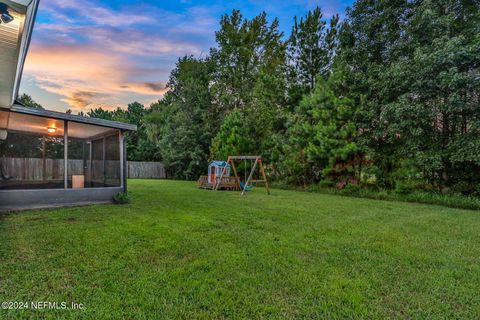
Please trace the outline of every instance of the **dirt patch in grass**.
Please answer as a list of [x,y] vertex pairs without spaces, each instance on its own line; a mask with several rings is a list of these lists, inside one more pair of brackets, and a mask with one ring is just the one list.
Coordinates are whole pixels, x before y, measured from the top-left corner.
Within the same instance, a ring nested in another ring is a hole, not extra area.
[[70,224],[76,224],[80,222],[75,218],[73,217],[68,217],[70,218],[65,219],[65,223]]

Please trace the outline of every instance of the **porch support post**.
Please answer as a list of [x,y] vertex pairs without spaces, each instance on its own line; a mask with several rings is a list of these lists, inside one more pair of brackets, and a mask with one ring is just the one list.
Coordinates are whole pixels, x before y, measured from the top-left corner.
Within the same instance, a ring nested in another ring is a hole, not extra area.
[[103,187],[107,186],[106,185],[106,137],[104,136],[102,141],[103,149],[103,156],[102,154],[103,163],[102,167],[103,171]]
[[120,129],[119,131],[119,148],[120,172],[120,180],[121,188],[122,186],[125,190],[125,177],[126,171],[125,173],[124,158],[124,154],[123,143],[124,145],[123,133]]
[[46,174],[46,148],[45,135],[42,135],[42,179],[44,183],[47,179]]
[[125,136],[122,132],[122,140],[121,138],[122,144],[121,148],[122,150],[122,161],[123,159],[122,168],[123,173],[124,171],[123,178],[123,188],[125,193],[127,193],[127,182],[128,174],[127,172],[128,168],[127,155],[125,139]]
[[93,180],[92,182],[93,173],[92,175],[93,169],[93,158],[92,153],[93,149],[92,144],[93,146],[93,140],[90,140],[89,147],[89,170],[88,174],[89,180],[89,187],[93,187]]
[[64,189],[67,189],[68,187],[68,121],[65,120],[64,123]]

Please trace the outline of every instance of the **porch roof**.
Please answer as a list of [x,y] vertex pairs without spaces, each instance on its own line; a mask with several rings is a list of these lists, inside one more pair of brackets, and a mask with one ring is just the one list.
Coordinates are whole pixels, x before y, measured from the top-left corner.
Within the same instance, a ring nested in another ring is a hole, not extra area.
[[36,109],[24,107],[19,105],[14,105],[7,111],[23,114],[55,119],[61,120],[65,120],[80,123],[82,123],[100,126],[129,131],[136,131],[138,126],[122,122],[106,120],[102,119],[94,118],[71,114],[47,110]]
[[106,134],[116,129],[124,131],[137,131],[137,126],[121,122],[92,118],[76,115],[46,110],[28,108],[18,105],[14,105],[10,108],[0,108],[0,130],[5,129],[10,131],[29,132],[39,134],[45,134],[48,128],[55,128],[55,136],[63,136],[63,122],[68,120],[69,124],[68,136],[75,138],[88,139],[97,136]]

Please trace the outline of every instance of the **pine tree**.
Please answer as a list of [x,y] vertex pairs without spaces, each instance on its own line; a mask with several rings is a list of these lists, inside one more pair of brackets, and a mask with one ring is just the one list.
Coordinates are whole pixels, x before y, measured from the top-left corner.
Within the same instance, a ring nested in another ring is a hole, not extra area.
[[301,181],[306,184],[318,181],[323,178],[337,179],[342,178],[348,179],[353,178],[355,174],[354,168],[358,147],[356,142],[357,130],[355,122],[356,108],[353,100],[345,96],[345,76],[343,71],[337,70],[326,81],[320,78],[311,94],[305,96],[296,109],[293,124],[289,132],[289,157],[287,162],[293,175],[301,176]]
[[330,21],[330,25],[327,29],[327,24],[323,17],[320,7],[316,7],[313,11],[309,11],[305,17],[303,17],[298,21],[297,17],[294,18],[294,25],[288,43],[288,77],[290,85],[291,106],[297,105],[302,95],[307,94],[313,90],[319,75],[327,77],[332,66],[338,41],[337,36],[339,19],[338,15],[333,16]]
[[248,133],[248,129],[243,121],[241,112],[238,110],[233,110],[225,119],[218,133],[212,141],[211,150],[211,159],[226,160],[228,156],[235,155],[250,154],[252,150],[251,151],[252,140],[249,139]]

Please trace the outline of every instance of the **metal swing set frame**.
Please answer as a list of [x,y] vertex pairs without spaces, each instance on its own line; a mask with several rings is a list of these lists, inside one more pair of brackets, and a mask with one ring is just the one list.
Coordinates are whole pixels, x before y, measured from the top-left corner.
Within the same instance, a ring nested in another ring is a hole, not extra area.
[[[262,158],[261,156],[229,156],[226,163],[230,164],[238,184],[238,188],[242,191],[241,196],[245,195],[248,187],[251,186],[251,183],[265,183],[265,187],[268,195],[270,191],[266,174],[264,168]],[[235,166],[235,161],[241,160],[248,160],[255,161],[250,171],[248,178],[245,182],[243,189],[240,183],[240,178],[238,175],[237,170]],[[220,179],[216,180],[213,190],[217,191],[221,184],[222,179],[226,172],[226,166],[222,171]],[[253,176],[258,165],[262,179],[253,179]]]

